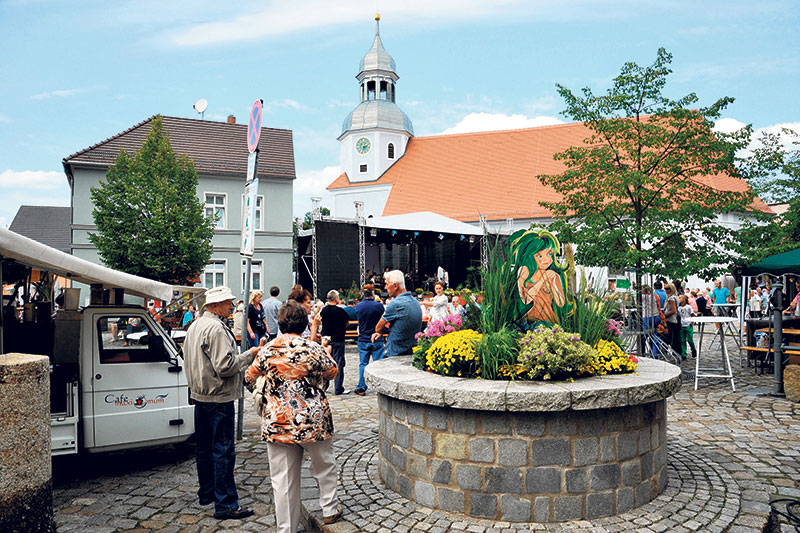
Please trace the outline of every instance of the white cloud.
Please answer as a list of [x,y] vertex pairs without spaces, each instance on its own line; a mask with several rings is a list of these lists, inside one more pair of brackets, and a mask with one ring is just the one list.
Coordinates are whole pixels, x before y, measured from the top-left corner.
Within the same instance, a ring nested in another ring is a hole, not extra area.
[[[19,188],[30,189],[38,191],[57,190],[68,184],[64,172],[48,171],[15,171],[8,169],[0,173],[0,190],[6,190]],[[34,203],[33,205],[39,205]]]
[[36,100],[44,100],[52,98],[61,97],[68,97],[77,95],[81,93],[85,92],[85,89],[59,89],[51,91],[40,93],[31,96],[31,99]]
[[[760,137],[765,133],[774,134],[779,136],[780,142],[784,148],[789,151],[795,151],[800,150],[800,122],[789,122],[771,125],[756,129],[753,137],[754,141],[749,148],[751,149],[758,145]],[[794,132],[794,135],[786,133],[784,130],[790,130]]]
[[[168,30],[165,39],[179,46],[200,46],[256,40],[289,34],[295,32],[360,22],[371,13],[371,7],[360,1],[344,0],[334,3],[324,0],[312,0],[289,2],[272,0],[266,2],[267,8],[259,3],[251,3],[239,9],[239,14],[225,17],[220,13],[218,17],[208,16],[203,18],[214,22],[199,22]],[[591,0],[471,0],[406,0],[402,2],[381,4],[380,11],[384,18],[409,27],[431,22],[471,20],[507,17],[559,20],[604,20],[630,17],[631,5],[637,5],[636,0],[619,0],[603,2],[602,8]]]
[[298,173],[297,178],[294,182],[294,194],[293,211],[295,217],[301,217],[307,212],[311,210],[311,197],[321,197],[323,206],[331,208],[331,196],[325,188],[338,177],[342,172],[340,166],[327,166],[320,170],[312,170]]
[[4,200],[0,207],[0,225],[6,227],[14,218],[21,205],[50,206],[69,206],[70,200],[70,189],[64,173],[55,171],[15,171],[8,169],[0,172],[0,194]]
[[759,135],[763,132],[776,134],[779,133],[784,137],[786,137],[782,130],[786,129],[791,130],[800,135],[800,122],[788,122],[786,123],[780,123],[756,129],[756,134]]
[[732,133],[746,126],[746,124],[732,118],[721,118],[715,122],[714,126],[713,131],[724,133]]
[[455,126],[445,130],[440,134],[449,134],[473,132],[528,128],[549,125],[559,124],[563,122],[555,117],[544,116],[530,117],[520,114],[507,115],[502,113],[493,113],[479,112],[477,113],[471,113],[466,116]]

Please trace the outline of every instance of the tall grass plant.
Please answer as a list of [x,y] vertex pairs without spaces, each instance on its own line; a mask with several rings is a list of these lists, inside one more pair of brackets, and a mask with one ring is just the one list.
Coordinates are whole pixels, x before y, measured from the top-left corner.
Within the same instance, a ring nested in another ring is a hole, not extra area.
[[560,325],[565,331],[576,333],[580,335],[581,340],[594,347],[600,339],[611,339],[609,327],[609,320],[616,316],[620,304],[617,298],[606,289],[598,286],[593,286],[587,282],[585,275],[581,270],[580,281],[575,293],[575,307],[568,313],[556,307],[556,310]]

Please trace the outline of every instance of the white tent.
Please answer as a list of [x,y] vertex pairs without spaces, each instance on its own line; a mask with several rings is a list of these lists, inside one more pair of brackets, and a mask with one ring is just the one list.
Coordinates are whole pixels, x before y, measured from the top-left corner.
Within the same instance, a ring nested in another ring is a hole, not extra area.
[[83,260],[50,247],[6,229],[0,228],[0,255],[13,259],[23,264],[85,284],[103,284],[105,288],[120,288],[131,294],[147,298],[171,301],[173,294],[173,286],[160,282],[121,272]]
[[369,228],[438,232],[440,233],[482,236],[481,228],[435,213],[426,211],[397,215],[367,218],[364,225]]

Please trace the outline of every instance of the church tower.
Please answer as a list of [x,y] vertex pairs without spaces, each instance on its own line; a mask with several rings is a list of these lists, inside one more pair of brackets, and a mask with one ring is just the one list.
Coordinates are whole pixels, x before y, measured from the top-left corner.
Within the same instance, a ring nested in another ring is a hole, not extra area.
[[360,87],[360,104],[344,119],[341,135],[337,138],[340,142],[340,159],[342,170],[347,173],[350,183],[374,181],[405,152],[408,139],[413,136],[413,127],[410,119],[395,103],[395,87],[398,77],[394,60],[385,50],[380,37],[379,26],[380,15],[376,15],[376,34],[371,48],[361,60],[357,77]]

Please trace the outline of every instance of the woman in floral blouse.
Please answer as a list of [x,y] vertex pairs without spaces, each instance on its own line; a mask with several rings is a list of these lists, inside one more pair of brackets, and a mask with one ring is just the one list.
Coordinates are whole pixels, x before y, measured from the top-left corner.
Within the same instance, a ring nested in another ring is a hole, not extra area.
[[299,527],[300,513],[300,471],[304,449],[310,454],[312,469],[320,488],[320,501],[325,524],[335,523],[341,516],[342,510],[337,493],[337,469],[332,448],[333,428],[332,414],[325,393],[329,381],[337,375],[338,369],[334,361],[318,343],[300,337],[309,324],[306,310],[297,302],[289,300],[278,310],[277,319],[282,335],[261,350],[245,374],[245,382],[251,391],[260,375],[265,375],[264,399],[266,406],[262,420],[262,439],[267,443],[278,533],[295,533]]

